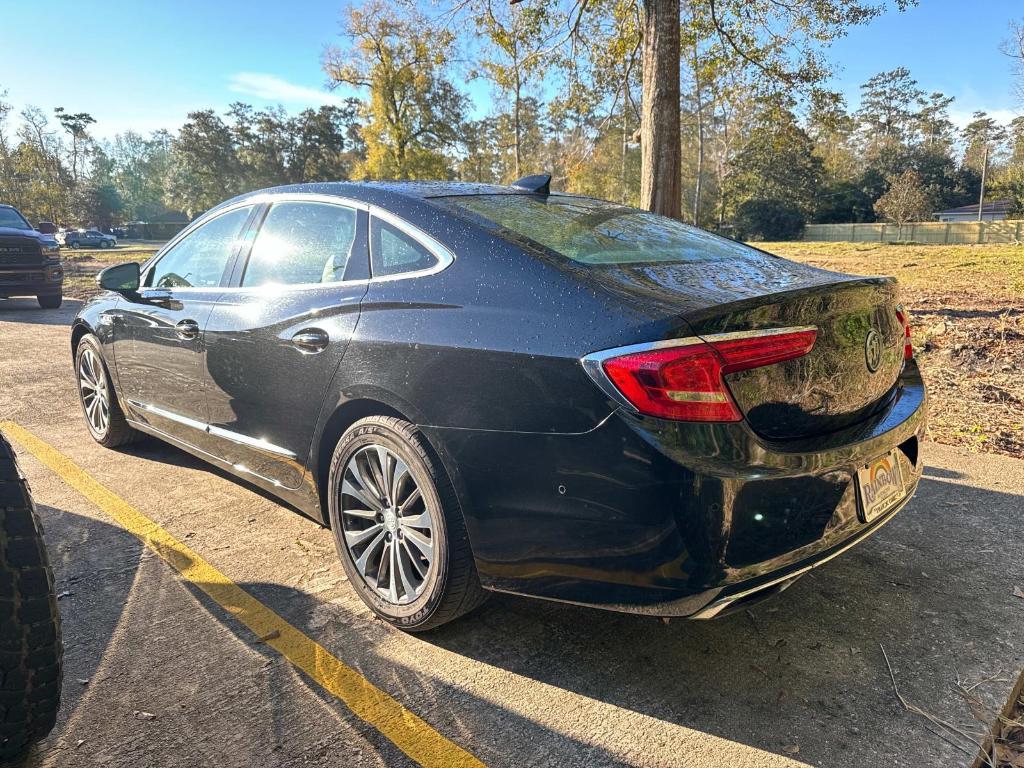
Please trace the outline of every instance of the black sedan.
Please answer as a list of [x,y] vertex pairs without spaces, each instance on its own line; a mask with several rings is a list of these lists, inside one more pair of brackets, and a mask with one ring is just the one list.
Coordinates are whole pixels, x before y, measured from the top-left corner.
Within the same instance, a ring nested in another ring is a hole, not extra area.
[[531,177],[509,187],[446,183],[327,183],[276,188],[232,199],[202,216],[143,265],[114,265],[99,276],[106,292],[85,306],[74,322],[71,341],[83,409],[93,438],[109,448],[152,434],[264,488],[332,530],[342,562],[359,596],[382,618],[407,630],[427,630],[469,611],[494,590],[651,615],[708,618],[773,594],[877,530],[907,502],[920,478],[926,398],[893,279],[856,277],[803,266],[653,214],[596,199],[549,192],[547,177]]

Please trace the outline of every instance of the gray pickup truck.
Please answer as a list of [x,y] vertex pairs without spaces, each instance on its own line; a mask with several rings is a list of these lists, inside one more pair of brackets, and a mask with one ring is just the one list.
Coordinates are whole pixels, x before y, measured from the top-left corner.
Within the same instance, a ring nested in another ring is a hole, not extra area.
[[44,235],[33,228],[17,209],[9,205],[0,204],[0,299],[16,296],[36,296],[41,308],[54,309],[61,306],[64,273],[59,252],[59,245],[52,235]]

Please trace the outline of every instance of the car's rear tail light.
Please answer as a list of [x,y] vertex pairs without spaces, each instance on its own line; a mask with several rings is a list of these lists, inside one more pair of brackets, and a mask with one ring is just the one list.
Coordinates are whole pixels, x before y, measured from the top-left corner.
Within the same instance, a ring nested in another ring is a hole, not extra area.
[[816,337],[816,329],[801,329],[792,331],[737,335],[732,334],[666,347],[658,346],[638,351],[601,355],[601,371],[625,399],[642,414],[665,419],[712,422],[734,422],[742,419],[742,414],[729,392],[723,378],[727,374],[790,360],[807,354],[813,347]]
[[913,359],[913,350],[911,340],[911,331],[909,319],[909,312],[902,307],[897,307],[896,314],[898,319],[904,330],[904,361]]

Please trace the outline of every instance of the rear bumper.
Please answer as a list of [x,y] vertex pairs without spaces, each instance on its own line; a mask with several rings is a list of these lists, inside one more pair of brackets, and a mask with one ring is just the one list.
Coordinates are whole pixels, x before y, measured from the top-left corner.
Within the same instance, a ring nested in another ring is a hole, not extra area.
[[[769,444],[743,424],[684,424],[615,413],[588,433],[555,435],[424,428],[457,483],[481,581],[490,589],[649,615],[712,617],[736,604],[785,588],[797,576],[845,551],[884,525],[913,494],[923,470],[918,445],[925,428],[926,392],[915,364],[908,365],[886,410],[841,432],[809,440]],[[855,478],[857,469],[897,447],[908,494],[895,508],[868,524],[860,519]]]
[[50,264],[16,269],[6,269],[0,270],[0,297],[52,295],[61,293],[64,274],[63,266]]

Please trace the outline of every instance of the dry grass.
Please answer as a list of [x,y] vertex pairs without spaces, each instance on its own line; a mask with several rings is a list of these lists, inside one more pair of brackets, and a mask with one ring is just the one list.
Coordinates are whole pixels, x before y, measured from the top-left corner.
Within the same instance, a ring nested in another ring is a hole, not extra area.
[[119,245],[113,249],[61,249],[61,256],[65,271],[64,295],[72,298],[87,299],[100,292],[95,280],[96,274],[105,267],[118,263],[134,261],[142,263],[158,250],[159,245]]
[[851,274],[890,274],[898,278],[904,302],[912,312],[914,350],[929,387],[931,401],[929,435],[938,442],[966,446],[975,450],[1024,457],[1024,247],[1009,245],[926,246],[849,243],[790,242],[758,245],[766,250],[791,259]]

